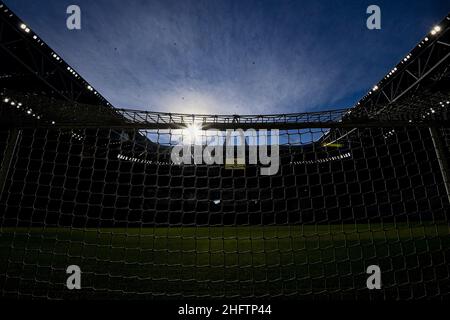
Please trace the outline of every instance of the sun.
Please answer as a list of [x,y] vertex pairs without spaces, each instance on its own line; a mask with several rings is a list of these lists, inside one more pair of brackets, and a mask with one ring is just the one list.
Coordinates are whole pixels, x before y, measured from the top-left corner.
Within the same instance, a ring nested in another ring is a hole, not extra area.
[[186,127],[183,131],[182,136],[183,134],[183,143],[188,144],[193,144],[197,143],[201,144],[202,142],[203,133],[204,133],[201,127],[201,124],[199,123],[194,122]]

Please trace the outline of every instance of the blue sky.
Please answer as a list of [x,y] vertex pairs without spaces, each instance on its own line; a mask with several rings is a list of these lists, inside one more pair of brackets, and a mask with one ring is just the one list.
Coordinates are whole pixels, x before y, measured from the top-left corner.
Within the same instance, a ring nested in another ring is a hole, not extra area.
[[[415,1],[313,0],[304,1],[196,0],[131,0],[127,1],[109,0],[5,0],[6,4],[116,107],[169,112],[198,113],[239,114],[299,112],[350,107],[376,83],[438,22],[449,12],[450,4],[447,0]],[[72,4],[80,5],[82,17],[82,29],[73,31],[66,29],[66,7]],[[367,30],[366,25],[366,8],[373,3],[381,7],[382,30]]]

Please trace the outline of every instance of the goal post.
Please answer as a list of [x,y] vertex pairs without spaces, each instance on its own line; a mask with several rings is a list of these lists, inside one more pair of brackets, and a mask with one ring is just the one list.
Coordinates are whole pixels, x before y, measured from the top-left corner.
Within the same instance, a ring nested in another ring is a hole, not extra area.
[[431,127],[433,128],[429,128],[434,147],[442,176],[449,201],[450,202],[450,170],[448,165],[448,161],[450,149],[449,147],[445,148],[444,142],[438,129]]
[[6,139],[3,141],[3,152],[0,157],[0,195],[3,193],[12,161],[19,137],[20,131],[14,128],[2,133],[2,137]]

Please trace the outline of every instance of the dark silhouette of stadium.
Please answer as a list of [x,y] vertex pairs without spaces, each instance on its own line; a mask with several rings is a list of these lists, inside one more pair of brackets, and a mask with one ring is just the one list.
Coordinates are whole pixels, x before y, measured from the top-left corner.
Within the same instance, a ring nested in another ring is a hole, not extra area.
[[[448,117],[450,108],[450,23],[448,15],[439,25],[441,29],[434,37],[426,36],[411,52],[411,59],[400,63],[351,109],[281,115],[226,116],[175,114],[138,111],[115,108],[30,30],[26,32],[21,21],[2,3],[0,9],[0,57],[1,61],[0,158],[0,230],[12,230],[16,234],[4,248],[13,248],[14,241],[27,241],[35,236],[31,229],[71,228],[74,233],[104,228],[131,237],[125,230],[193,228],[238,227],[307,227],[317,231],[332,225],[340,230],[353,226],[380,226],[380,233],[391,228],[435,226],[436,234],[421,237],[421,243],[409,233],[406,242],[419,247],[411,252],[406,245],[396,257],[402,261],[374,253],[371,259],[387,265],[392,275],[382,293],[363,293],[357,284],[353,296],[391,298],[448,297],[450,251],[448,229],[450,206],[450,184],[448,167],[450,136]],[[242,168],[228,168],[224,165],[176,165],[171,162],[170,151],[175,142],[171,137],[196,121],[205,129],[262,128],[280,130],[280,169],[274,176],[259,175],[260,166],[247,164]],[[2,293],[60,298],[67,294],[53,287],[64,281],[45,278],[43,287],[18,269],[27,263],[24,255],[18,263],[12,260],[0,270]],[[115,290],[104,285],[100,291],[122,295],[141,294],[193,296],[205,294],[199,283],[195,290],[163,288],[157,277],[145,276],[154,282],[148,291],[138,286]],[[342,283],[303,291],[298,286],[286,295],[301,296],[309,293],[343,297],[348,290]],[[285,295],[265,277],[261,282],[270,287],[267,292],[254,286],[250,291],[232,291],[238,296]],[[281,271],[274,283],[298,280],[298,267],[305,264],[291,261],[293,273],[285,277]],[[376,240],[366,240],[361,230],[361,238],[352,238],[349,247],[371,248],[376,246]],[[305,279],[335,279],[325,271],[315,278],[310,270]],[[351,282],[364,277],[362,269],[354,275],[347,274]],[[410,285],[402,283],[404,274],[417,281]],[[359,268],[367,264],[364,253],[357,259]],[[398,245],[402,240],[383,241],[387,247]],[[63,268],[56,263],[48,265],[52,272]],[[14,279],[21,279],[23,286],[11,284]],[[263,249],[283,252],[282,244],[276,248]],[[349,253],[344,260],[350,263],[354,259]],[[437,265],[429,265],[427,261],[434,258]],[[279,244],[285,238],[274,236]],[[347,247],[347,241],[334,247]],[[327,262],[337,266],[340,261]],[[87,262],[82,253],[78,258]],[[323,236],[322,230],[313,236]],[[197,247],[190,252],[202,252]],[[39,239],[47,239],[45,232]]]

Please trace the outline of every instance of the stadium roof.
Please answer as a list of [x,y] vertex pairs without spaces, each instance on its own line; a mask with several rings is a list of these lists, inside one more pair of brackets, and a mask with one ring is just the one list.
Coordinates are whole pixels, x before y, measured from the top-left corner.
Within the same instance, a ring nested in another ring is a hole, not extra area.
[[30,124],[48,125],[121,126],[125,125],[153,129],[185,127],[189,123],[200,122],[203,128],[213,127],[217,129],[232,127],[237,127],[294,129],[302,127],[331,127],[346,124],[353,127],[356,123],[378,125],[380,121],[402,125],[412,123],[426,125],[429,120],[446,124],[448,112],[447,103],[450,98],[450,14],[437,25],[395,66],[350,110],[339,110],[320,112],[273,115],[197,115],[149,112],[120,109],[114,108],[101,94],[70,66],[0,0],[0,58],[2,62],[0,73],[2,103],[6,103],[14,108],[14,113],[6,112],[3,107],[0,112],[3,124],[25,125]]
[[408,53],[406,53],[404,58],[395,66],[356,104],[355,108],[363,108],[370,112],[376,110],[377,113],[385,111],[406,95],[430,94],[440,92],[447,96],[450,89],[449,63],[450,53],[450,13],[438,24],[433,27],[427,35]]
[[109,107],[110,103],[98,92],[80,75],[55,52],[34,32],[0,0],[0,12],[1,30],[0,39],[2,66],[0,80],[2,88],[22,92],[41,94],[63,100]]

